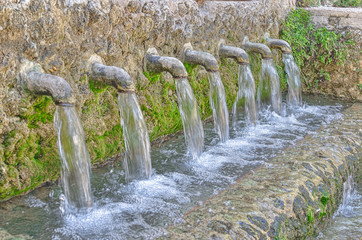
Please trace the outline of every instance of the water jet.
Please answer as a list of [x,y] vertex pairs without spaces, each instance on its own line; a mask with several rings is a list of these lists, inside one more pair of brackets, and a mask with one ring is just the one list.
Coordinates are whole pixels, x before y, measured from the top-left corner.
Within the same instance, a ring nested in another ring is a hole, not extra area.
[[20,70],[19,79],[24,88],[37,95],[48,95],[52,97],[56,105],[56,111],[54,117],[54,126],[57,132],[57,144],[60,157],[62,161],[61,179],[65,197],[65,207],[67,212],[76,212],[83,209],[86,209],[92,206],[91,188],[90,183],[91,168],[89,155],[85,143],[85,139],[82,125],[74,106],[74,99],[72,95],[72,90],[69,84],[63,78],[49,74],[44,73],[39,64],[34,63],[27,60],[23,60]]
[[144,59],[144,70],[155,73],[159,73],[165,71],[169,72],[175,80],[178,102],[184,130],[185,140],[189,151],[194,159],[198,158],[202,153],[204,145],[204,132],[198,108],[198,105],[191,87],[187,79],[187,73],[186,69],[180,60],[170,57],[159,56],[157,50],[154,48],[149,48],[146,53]]
[[222,143],[229,139],[229,119],[224,86],[221,80],[219,69],[219,65],[215,57],[209,53],[205,52],[197,51],[193,50],[191,43],[184,44],[182,60],[185,62],[192,65],[201,65],[206,69],[209,81],[210,86],[209,97],[210,104],[213,111],[213,115],[215,130],[219,137]]
[[255,83],[250,68],[249,61],[249,57],[247,53],[243,49],[236,47],[226,45],[224,39],[221,39],[219,43],[217,52],[220,58],[231,58],[235,60],[239,64],[239,68],[238,81],[239,87],[236,99],[233,105],[233,127],[236,128],[236,119],[238,114],[237,111],[239,102],[245,102],[245,109],[246,117],[247,121],[251,123],[256,124],[257,117],[255,99]]
[[129,74],[124,69],[117,67],[104,65],[102,58],[97,55],[93,55],[88,61],[88,71],[91,78],[106,85],[112,86],[118,90],[118,104],[123,132],[125,147],[125,154],[124,165],[126,176],[126,180],[129,181],[136,179],[150,178],[152,169],[151,165],[150,148],[149,136],[144,118],[136,97],[134,84]]
[[287,98],[287,103],[291,105],[301,105],[302,101],[302,88],[300,78],[300,71],[292,55],[292,50],[288,42],[280,39],[270,39],[267,33],[265,36],[266,44],[268,46],[271,48],[277,49],[281,51],[284,64],[285,64],[285,70],[287,74],[288,91]]
[[261,71],[259,77],[259,83],[257,93],[257,100],[259,109],[261,109],[263,103],[269,105],[271,102],[272,109],[279,114],[281,113],[282,103],[280,86],[279,77],[273,62],[272,55],[270,48],[266,44],[256,43],[250,42],[247,36],[243,39],[242,48],[247,51],[256,53],[260,54],[262,58]]

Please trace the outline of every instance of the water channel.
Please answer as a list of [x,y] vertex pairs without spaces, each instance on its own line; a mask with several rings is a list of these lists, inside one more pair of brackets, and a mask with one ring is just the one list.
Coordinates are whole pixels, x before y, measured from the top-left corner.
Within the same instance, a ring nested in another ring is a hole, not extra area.
[[37,239],[149,239],[165,234],[167,226],[182,222],[182,216],[194,207],[201,204],[205,200],[221,191],[252,170],[264,164],[270,159],[282,153],[283,149],[294,145],[308,134],[312,134],[321,126],[329,123],[334,120],[342,118],[342,111],[346,105],[334,100],[308,96],[304,98],[303,106],[286,107],[284,103],[281,116],[267,109],[259,113],[258,120],[256,126],[249,125],[242,115],[237,120],[236,128],[230,131],[230,139],[224,143],[219,143],[219,138],[213,129],[213,124],[209,121],[204,125],[205,135],[205,150],[196,161],[188,152],[182,133],[166,142],[158,145],[153,145],[151,149],[152,167],[152,174],[150,179],[133,181],[129,183],[125,182],[125,172],[119,160],[101,169],[94,169],[91,180],[93,200],[93,206],[88,212],[75,215],[67,215],[64,209],[64,197],[61,188],[58,184],[40,188],[23,197],[14,198],[6,202],[0,203],[0,227],[15,235],[21,234]]

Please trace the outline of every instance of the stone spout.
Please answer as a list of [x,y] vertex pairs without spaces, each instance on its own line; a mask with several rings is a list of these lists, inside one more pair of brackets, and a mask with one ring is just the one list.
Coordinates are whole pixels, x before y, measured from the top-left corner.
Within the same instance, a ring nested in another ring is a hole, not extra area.
[[175,78],[186,78],[188,74],[187,73],[186,69],[180,60],[176,59],[177,58],[169,57],[159,56],[157,50],[154,48],[149,48],[146,53],[145,57],[144,58],[144,69],[151,72],[155,73],[159,73],[165,71],[169,72]]
[[270,59],[272,58],[272,54],[270,49],[267,45],[259,43],[255,43],[249,42],[248,37],[246,36],[243,41],[242,44],[242,48],[246,50],[251,52],[255,52],[261,54],[262,58],[265,59]]
[[40,95],[44,95],[51,96],[57,105],[74,105],[74,100],[72,94],[72,90],[68,82],[62,78],[54,75],[44,73],[39,64],[25,60],[23,60],[20,67],[20,71],[19,76],[21,84],[24,88],[35,94]]
[[285,41],[280,39],[270,39],[267,35],[265,36],[266,44],[268,47],[277,49],[281,50],[283,54],[292,54],[292,50],[288,42]]
[[238,64],[243,65],[249,64],[249,59],[248,55],[243,49],[236,47],[226,45],[224,40],[222,38],[219,43],[218,50],[218,54],[220,58],[232,58],[237,61]]
[[93,55],[88,62],[88,71],[92,79],[99,81],[106,85],[112,86],[117,89],[118,92],[135,92],[135,86],[130,76],[124,69],[117,67],[104,65],[102,60],[98,55]]
[[196,65],[200,65],[204,66],[207,71],[211,72],[215,72],[219,71],[219,67],[218,63],[216,59],[212,54],[205,52],[197,51],[193,50],[192,45],[188,43],[184,45],[183,52],[183,61],[189,64]]

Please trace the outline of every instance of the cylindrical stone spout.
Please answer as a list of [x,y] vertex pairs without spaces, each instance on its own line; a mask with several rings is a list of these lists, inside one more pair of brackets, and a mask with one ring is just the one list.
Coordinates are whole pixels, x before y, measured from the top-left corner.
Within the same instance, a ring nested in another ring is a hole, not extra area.
[[223,39],[219,41],[218,54],[220,58],[232,58],[236,60],[238,64],[245,65],[245,64],[249,64],[249,58],[247,53],[242,49],[237,47],[229,46],[225,45],[225,41]]
[[117,67],[104,65],[102,60],[99,56],[95,55],[90,58],[88,65],[90,77],[107,85],[112,86],[120,92],[135,92],[135,86],[130,76],[124,69]]
[[267,45],[259,43],[255,43],[249,42],[248,37],[246,36],[243,41],[242,44],[242,48],[246,50],[246,51],[255,52],[261,54],[262,58],[265,59],[270,59],[272,58],[272,54],[270,49]]
[[266,40],[266,44],[268,47],[277,49],[281,50],[283,54],[291,54],[292,52],[292,50],[288,42],[285,41],[280,39],[270,39],[270,38],[266,36],[265,38]]
[[56,104],[73,104],[74,100],[72,96],[72,90],[68,82],[62,78],[54,75],[44,73],[39,64],[34,63],[26,60],[23,60],[20,70],[20,74],[19,75],[21,83],[24,88],[35,94],[40,95],[46,95],[51,96]]
[[176,58],[172,57],[169,57],[159,56],[157,50],[154,48],[149,48],[146,53],[145,57],[144,58],[144,68],[146,71],[150,71],[155,73],[159,73],[165,71],[169,72],[175,78],[186,78],[188,74],[187,73],[186,69],[182,63],[181,61]]
[[219,71],[219,67],[218,63],[216,59],[212,54],[205,52],[197,51],[193,50],[192,45],[188,43],[184,45],[183,54],[183,61],[189,64],[194,65],[200,65],[204,66],[207,71],[211,72],[215,72]]

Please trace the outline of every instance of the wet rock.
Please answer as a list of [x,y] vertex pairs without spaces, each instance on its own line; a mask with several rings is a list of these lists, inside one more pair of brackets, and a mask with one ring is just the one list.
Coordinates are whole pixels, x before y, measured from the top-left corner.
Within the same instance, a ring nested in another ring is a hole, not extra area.
[[299,195],[295,197],[293,203],[293,211],[300,220],[304,220],[306,216],[307,210],[307,205],[302,197],[302,196]]
[[[269,164],[273,164],[273,168],[264,167],[260,168],[251,175],[215,196],[195,211],[184,217],[185,223],[174,228],[169,228],[170,237],[176,239],[187,239],[184,234],[178,234],[180,228],[192,232],[192,236],[198,233],[199,238],[210,238],[211,233],[205,230],[210,221],[209,209],[219,209],[213,212],[212,217],[222,222],[236,222],[240,224],[226,232],[222,226],[217,234],[211,232],[216,239],[261,239],[265,238],[272,239],[280,238],[291,239],[307,239],[319,232],[327,222],[327,218],[332,216],[343,194],[343,184],[335,184],[339,181],[331,177],[337,169],[341,170],[340,175],[344,177],[357,171],[358,167],[358,162],[350,160],[349,172],[341,165],[346,166],[347,161],[346,157],[353,158],[360,158],[361,149],[358,145],[352,146],[351,142],[360,142],[360,131],[355,122],[362,117],[362,104],[356,104],[353,109],[348,109],[344,116],[344,121],[337,122],[323,128],[314,136],[309,136],[294,147],[286,150],[282,156],[278,156],[270,160]],[[327,143],[339,150],[329,152],[317,151],[325,157],[315,158],[315,152],[310,151],[312,145],[314,149],[325,149]],[[348,138],[335,137],[331,129],[339,128],[348,133]],[[289,165],[285,163],[285,159],[307,163],[296,168],[291,169]],[[224,207],[227,201],[232,202],[233,210]],[[315,174],[314,171],[321,171],[327,181]],[[344,151],[345,146],[351,146],[353,151]],[[268,186],[274,191],[266,191],[264,187],[257,186]],[[330,163],[325,160],[330,160],[336,168],[329,167]],[[289,192],[282,191],[287,183]],[[314,173],[308,176],[304,176],[305,171]],[[193,215],[197,215],[197,225],[195,219]],[[197,226],[193,229],[185,226]],[[283,202],[284,209],[279,208]],[[265,228],[264,222],[270,226]],[[275,177],[282,174],[282,178]],[[221,205],[222,211],[219,211]]]
[[257,226],[263,230],[266,231],[268,231],[269,227],[269,225],[267,221],[263,218],[258,216],[253,216],[247,215],[248,220],[253,224]]
[[223,221],[213,220],[206,226],[211,229],[219,233],[225,234],[229,233],[230,229],[232,228],[232,224],[230,223],[225,222]]
[[298,188],[301,194],[306,201],[308,205],[313,205],[313,202],[311,198],[310,197],[309,193],[306,188],[302,185],[300,186],[298,187],[300,188]]
[[241,228],[242,229],[249,234],[249,236],[253,237],[257,239],[266,239],[265,235],[264,235],[259,231],[254,228],[250,225],[241,221],[239,221],[239,224]]

